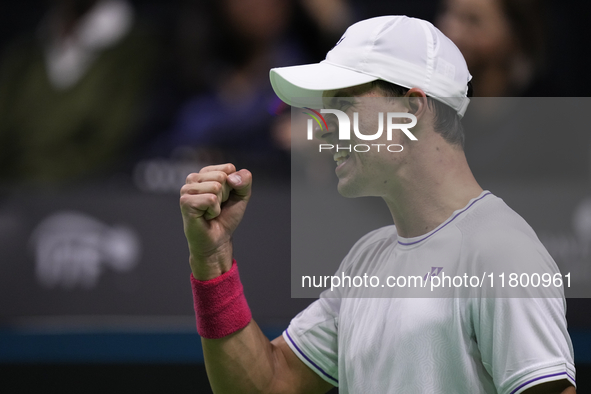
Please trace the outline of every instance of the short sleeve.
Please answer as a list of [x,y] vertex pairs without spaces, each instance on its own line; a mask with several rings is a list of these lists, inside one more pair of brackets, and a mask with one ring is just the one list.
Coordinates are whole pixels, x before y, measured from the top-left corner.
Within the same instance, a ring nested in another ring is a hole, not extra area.
[[499,394],[518,394],[531,387],[549,381],[567,379],[575,386],[575,371],[573,359],[573,347],[566,327],[565,310],[565,301],[561,298],[485,298],[475,301],[473,322],[476,338],[484,366],[493,379]]
[[338,386],[338,315],[341,302],[340,298],[326,298],[322,297],[317,300],[295,317],[283,334],[286,341],[294,353],[309,367],[325,380],[334,386]]
[[[297,356],[309,367],[325,380],[338,388],[338,325],[341,302],[343,296],[342,288],[338,287],[332,291],[328,289],[323,292],[318,300],[314,302],[306,309],[297,315],[291,322],[288,328],[283,334],[286,341]],[[377,242],[393,242],[395,231],[395,226],[387,226],[368,233],[359,240],[355,244],[341,263],[337,273],[346,272],[352,264],[360,261],[359,254]]]

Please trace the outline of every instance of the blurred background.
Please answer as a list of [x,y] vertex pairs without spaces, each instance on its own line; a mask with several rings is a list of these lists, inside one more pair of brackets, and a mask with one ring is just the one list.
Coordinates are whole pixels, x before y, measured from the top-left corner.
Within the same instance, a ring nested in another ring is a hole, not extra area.
[[[188,174],[210,164],[230,161],[254,173],[253,199],[234,240],[245,291],[255,319],[269,337],[276,337],[312,299],[295,299],[290,296],[291,199],[299,181],[334,182],[333,174],[323,174],[290,143],[290,110],[275,97],[268,80],[269,68],[321,61],[350,24],[375,15],[402,14],[430,20],[459,45],[472,74],[476,100],[466,118],[466,153],[478,180],[528,219],[561,268],[591,283],[591,132],[581,121],[570,124],[554,114],[555,128],[504,126],[503,116],[519,106],[519,97],[565,97],[540,105],[539,115],[553,115],[553,104],[580,117],[591,109],[588,38],[591,3],[571,0],[191,0],[181,1],[71,0],[1,1],[0,6],[0,367],[4,392],[56,389],[64,393],[95,392],[210,392],[193,315],[187,251],[178,204],[178,192]],[[580,393],[591,392],[591,301],[568,298],[568,326],[574,343]],[[474,126],[476,118],[490,121]]]

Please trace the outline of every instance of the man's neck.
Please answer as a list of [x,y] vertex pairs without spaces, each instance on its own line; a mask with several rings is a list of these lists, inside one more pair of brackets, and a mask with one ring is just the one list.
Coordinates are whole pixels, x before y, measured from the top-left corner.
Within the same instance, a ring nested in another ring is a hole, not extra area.
[[417,160],[415,164],[404,170],[393,187],[388,194],[383,196],[390,210],[399,235],[408,238],[423,235],[434,229],[450,217],[454,211],[464,208],[470,200],[479,196],[483,191],[474,178],[468,166],[463,151],[445,144],[436,154],[431,153],[422,160]]

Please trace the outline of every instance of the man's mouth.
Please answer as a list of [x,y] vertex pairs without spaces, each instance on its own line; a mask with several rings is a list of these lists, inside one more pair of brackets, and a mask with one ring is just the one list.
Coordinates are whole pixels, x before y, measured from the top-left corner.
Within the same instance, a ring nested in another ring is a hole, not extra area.
[[344,162],[349,158],[349,153],[344,151],[342,151],[334,153],[333,158],[336,161],[337,165],[338,166],[342,164]]

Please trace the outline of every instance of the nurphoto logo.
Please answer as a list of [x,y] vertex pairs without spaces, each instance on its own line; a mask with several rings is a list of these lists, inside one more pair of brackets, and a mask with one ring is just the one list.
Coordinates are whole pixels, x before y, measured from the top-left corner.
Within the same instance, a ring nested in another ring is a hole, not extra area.
[[[314,120],[322,130],[328,130],[328,126],[323,114],[332,114],[337,117],[338,125],[338,141],[344,141],[351,140],[351,129],[357,139],[364,141],[374,141],[382,137],[384,130],[384,117],[386,120],[386,137],[388,141],[392,141],[393,130],[400,130],[411,140],[416,141],[417,139],[409,129],[413,127],[418,123],[415,115],[409,113],[399,112],[386,112],[385,117],[383,112],[378,112],[378,130],[373,134],[362,134],[359,128],[359,116],[357,112],[353,112],[353,128],[351,128],[351,123],[349,116],[343,111],[335,109],[320,109],[320,112],[306,107],[309,112],[303,112],[311,117],[307,122],[307,139],[312,141],[313,137]],[[367,152],[374,147],[379,152],[381,147],[385,147],[388,152],[399,152],[403,150],[403,146],[399,144],[359,144],[344,146],[329,144],[319,144],[319,151],[336,149],[336,151],[345,150],[359,152]],[[397,123],[402,120],[405,123]]]

